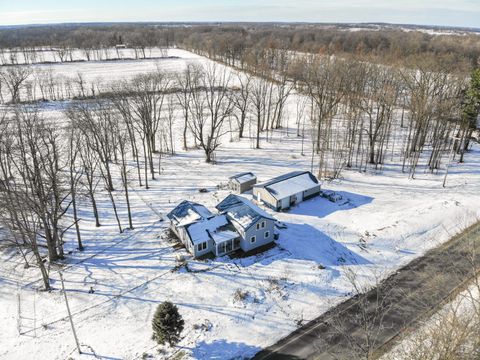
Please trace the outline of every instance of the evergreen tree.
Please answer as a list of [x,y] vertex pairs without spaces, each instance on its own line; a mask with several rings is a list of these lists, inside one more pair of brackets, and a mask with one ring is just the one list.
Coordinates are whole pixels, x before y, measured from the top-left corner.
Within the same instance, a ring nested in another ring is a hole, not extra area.
[[159,304],[153,318],[152,322],[153,334],[152,338],[157,341],[157,343],[162,345],[167,343],[172,346],[179,342],[181,333],[184,327],[184,322],[180,314],[179,314],[177,306],[168,301]]
[[462,135],[463,139],[463,146],[457,150],[461,155],[460,162],[463,162],[463,158],[465,151],[467,151],[473,131],[476,129],[476,124],[480,111],[480,68],[473,70],[471,76],[470,83],[465,92],[462,107],[462,121],[461,126],[463,133]]
[[471,75],[470,85],[467,90],[464,103],[463,112],[464,117],[468,119],[471,122],[475,123],[479,114],[480,108],[480,68],[474,70]]

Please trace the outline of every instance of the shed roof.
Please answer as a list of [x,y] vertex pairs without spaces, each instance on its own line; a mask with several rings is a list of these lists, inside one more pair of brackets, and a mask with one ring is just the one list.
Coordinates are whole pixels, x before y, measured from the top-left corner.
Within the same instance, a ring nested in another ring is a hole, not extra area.
[[256,176],[251,172],[246,172],[244,173],[240,173],[233,176],[228,179],[235,181],[236,181],[241,184],[254,180],[256,180]]
[[265,218],[275,220],[273,217],[247,199],[241,196],[232,194],[228,196],[216,206],[218,210],[225,213],[231,221],[237,224],[244,229],[247,229],[261,218]]
[[295,171],[272,179],[263,183],[254,186],[258,188],[264,188],[273,196],[278,200],[315,187],[319,185],[317,178],[309,171]]
[[184,200],[179,204],[170,212],[166,215],[168,219],[174,222],[176,226],[186,226],[195,222],[202,220],[208,219],[214,216],[214,214],[204,206],[200,204],[186,200]]

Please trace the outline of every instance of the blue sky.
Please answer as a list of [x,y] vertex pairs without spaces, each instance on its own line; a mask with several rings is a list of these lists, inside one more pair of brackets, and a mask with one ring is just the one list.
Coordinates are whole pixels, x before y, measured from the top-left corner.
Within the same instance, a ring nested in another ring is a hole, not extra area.
[[320,22],[379,22],[480,27],[480,0],[319,0],[132,0],[0,0],[0,25],[61,22],[136,21],[297,21]]

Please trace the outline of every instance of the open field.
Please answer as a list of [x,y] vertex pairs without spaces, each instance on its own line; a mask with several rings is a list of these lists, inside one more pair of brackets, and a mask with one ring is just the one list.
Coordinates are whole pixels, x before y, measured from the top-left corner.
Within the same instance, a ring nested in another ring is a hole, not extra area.
[[[98,200],[103,226],[96,228],[86,199],[81,205],[81,231],[86,248],[84,252],[76,251],[73,229],[67,235],[68,260],[62,267],[74,320],[83,351],[108,359],[136,359],[147,353],[160,359],[179,353],[186,358],[202,359],[229,358],[253,355],[349,297],[352,290],[345,273],[352,269],[363,284],[373,284],[378,277],[384,278],[402,266],[440,244],[479,218],[478,196],[480,189],[480,147],[475,143],[462,164],[451,163],[446,189],[442,187],[442,176],[418,171],[415,181],[401,172],[401,163],[388,163],[378,172],[344,171],[342,179],[324,183],[323,189],[334,190],[344,199],[336,204],[319,197],[300,204],[287,213],[272,214],[286,224],[275,247],[259,255],[241,259],[220,258],[203,261],[191,259],[183,249],[175,249],[165,230],[164,215],[183,199],[198,201],[211,208],[230,193],[221,186],[234,173],[252,171],[262,181],[289,171],[310,169],[311,157],[301,155],[301,138],[296,136],[294,96],[290,101],[283,129],[272,131],[268,141],[263,136],[260,149],[254,149],[252,139],[230,141],[226,135],[216,156],[216,165],[206,164],[201,150],[181,151],[181,136],[176,137],[176,155],[162,156],[162,172],[146,191],[131,180],[131,193],[135,230],[119,235],[106,192]],[[0,268],[0,320],[2,332],[0,358],[17,359],[22,357],[53,358],[87,358],[76,353],[61,293],[57,265],[51,269],[54,291],[48,293],[35,291],[40,286],[37,269],[25,269],[18,254],[4,251]],[[179,50],[179,59],[53,65],[66,74],[82,71],[92,78],[119,79],[160,66],[169,71],[178,71],[189,61],[209,61]],[[158,353],[151,337],[151,319],[157,304],[167,299],[178,305],[186,324],[182,340],[178,347]],[[61,110],[64,104],[53,103],[42,108],[45,116],[61,124],[64,115]],[[119,189],[115,194],[122,222],[127,223],[124,197]],[[188,267],[178,267],[177,256],[188,258]],[[19,337],[17,292],[20,298],[21,320]],[[305,139],[305,154],[311,154],[311,140]],[[235,297],[238,289],[248,294],[242,298]],[[115,182],[120,184],[120,174],[115,171]],[[199,188],[206,188],[210,192],[198,193]]]
[[[168,73],[173,74],[185,68],[188,63],[204,63],[208,60],[190,52],[179,49],[168,49],[161,53],[156,49],[151,49],[152,56],[145,59],[106,60],[73,62],[60,62],[45,64],[37,64],[29,66],[31,72],[26,81],[25,85],[20,92],[23,99],[27,99],[27,94],[31,99],[38,100],[42,99],[42,94],[39,83],[37,79],[37,74],[43,74],[47,73],[53,78],[55,82],[59,83],[61,88],[71,88],[73,93],[78,93],[78,84],[74,83],[80,73],[82,76],[87,95],[91,95],[91,89],[94,88],[97,94],[101,92],[109,91],[112,84],[119,81],[130,80],[135,76],[141,74],[154,71],[160,69]],[[4,98],[9,99],[8,88],[1,89]]]

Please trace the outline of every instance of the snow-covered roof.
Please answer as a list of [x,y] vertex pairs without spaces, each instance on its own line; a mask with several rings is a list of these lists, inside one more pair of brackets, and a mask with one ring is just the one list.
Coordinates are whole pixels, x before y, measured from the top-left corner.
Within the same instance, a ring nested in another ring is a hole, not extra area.
[[218,215],[206,220],[199,221],[195,223],[188,226],[187,231],[191,240],[194,245],[204,242],[208,241],[215,233],[219,233],[223,230],[218,230],[228,224],[228,221],[225,215]]
[[307,171],[304,172],[296,171],[278,177],[266,182],[259,184],[255,185],[255,187],[265,188],[268,192],[278,200],[283,198],[288,197],[300,192],[311,189],[319,185],[319,183],[317,179],[314,175]]
[[218,210],[225,213],[231,221],[237,224],[244,229],[248,229],[252,224],[256,222],[261,218],[265,218],[275,220],[273,217],[247,199],[241,196],[232,194],[228,196],[216,206]]
[[256,176],[251,172],[247,172],[243,173],[240,173],[233,176],[228,179],[236,181],[241,184],[254,180],[256,180]]
[[238,237],[239,237],[239,235],[236,231],[228,230],[221,230],[210,234],[215,243],[218,244],[224,242],[229,241]]
[[178,205],[169,213],[165,216],[169,219],[174,222],[176,226],[180,227],[189,225],[198,221],[208,219],[214,216],[214,214],[204,206],[200,204],[185,200]]

